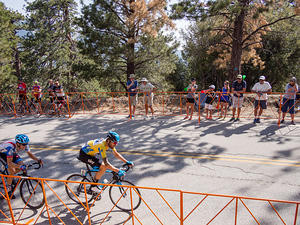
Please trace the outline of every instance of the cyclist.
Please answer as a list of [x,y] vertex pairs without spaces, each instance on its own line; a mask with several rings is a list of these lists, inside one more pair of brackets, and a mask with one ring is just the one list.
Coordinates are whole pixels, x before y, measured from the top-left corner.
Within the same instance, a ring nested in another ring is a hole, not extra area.
[[[119,153],[117,151],[115,147],[118,143],[120,139],[119,135],[115,132],[110,131],[108,134],[106,139],[97,139],[88,141],[80,150],[79,156],[79,160],[92,166],[93,167],[99,167],[99,171],[95,173],[95,181],[98,182],[104,174],[107,169],[117,172],[120,177],[124,176],[125,175],[125,171],[118,169],[111,164],[108,161],[106,153],[108,149],[112,150],[114,156],[125,163],[129,164],[129,166],[134,166],[133,162],[129,161],[128,161]],[[97,158],[100,154],[102,158],[102,163],[100,159],[101,158]],[[96,194],[93,190],[89,190],[93,193],[91,194]]]
[[24,109],[26,108],[27,102],[27,87],[25,83],[20,79],[18,81],[17,92],[18,90],[18,95],[17,95],[19,99],[19,110],[21,106],[24,105]]
[[50,79],[49,82],[48,91],[51,105],[54,101],[54,96],[55,98],[54,89],[54,83],[52,79]]
[[[17,135],[16,135],[15,139],[9,140],[1,144],[0,145],[0,158],[1,158],[7,163],[9,176],[10,175],[14,175],[19,172],[22,171],[26,170],[26,166],[23,163],[22,158],[17,154],[21,151],[26,151],[26,152],[30,158],[36,161],[42,165],[44,165],[43,164],[42,160],[36,157],[30,150],[28,143],[29,143],[29,139],[27,135],[23,134],[19,134]],[[8,192],[10,196],[12,193],[12,182],[13,178],[9,177],[7,179],[8,188]],[[13,195],[12,198],[16,198]]]

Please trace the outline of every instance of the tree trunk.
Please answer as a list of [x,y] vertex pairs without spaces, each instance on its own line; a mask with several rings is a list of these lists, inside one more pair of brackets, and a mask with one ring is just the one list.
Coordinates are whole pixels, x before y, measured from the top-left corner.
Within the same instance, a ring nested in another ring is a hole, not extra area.
[[135,73],[135,55],[134,48],[135,44],[133,43],[129,43],[128,45],[128,49],[127,66],[127,72],[126,70],[127,76],[127,80],[129,79],[129,75]]
[[232,47],[231,58],[229,71],[229,75],[228,79],[231,81],[235,79],[237,75],[241,73],[241,64],[242,52],[243,42],[242,44],[243,36],[243,29],[245,18],[247,11],[246,7],[250,4],[248,0],[240,0],[241,8],[239,15],[236,18],[234,22],[233,38]]
[[16,75],[19,79],[23,78],[21,76],[21,63],[19,55],[19,52],[17,48],[13,48],[15,55],[14,53],[15,57],[15,60],[14,65],[16,73]]

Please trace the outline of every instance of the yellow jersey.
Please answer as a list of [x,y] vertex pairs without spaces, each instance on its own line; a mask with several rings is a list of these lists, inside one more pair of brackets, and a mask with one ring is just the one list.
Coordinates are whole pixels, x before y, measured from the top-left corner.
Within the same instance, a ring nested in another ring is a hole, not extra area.
[[[108,157],[106,156],[106,152],[109,148],[110,147],[106,144],[106,140],[104,139],[94,139],[96,140],[91,140],[86,143],[86,144],[82,146],[82,150],[88,155],[93,156],[97,156],[95,155],[100,154],[102,158],[102,159]],[[113,147],[112,151],[116,151],[115,147],[114,149]]]

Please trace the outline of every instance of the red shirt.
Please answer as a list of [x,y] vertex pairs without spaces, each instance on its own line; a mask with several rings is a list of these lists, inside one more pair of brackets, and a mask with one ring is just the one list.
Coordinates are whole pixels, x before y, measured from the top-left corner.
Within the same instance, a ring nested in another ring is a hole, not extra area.
[[24,82],[20,82],[22,83],[19,83],[17,88],[19,92],[19,94],[26,94],[26,84]]

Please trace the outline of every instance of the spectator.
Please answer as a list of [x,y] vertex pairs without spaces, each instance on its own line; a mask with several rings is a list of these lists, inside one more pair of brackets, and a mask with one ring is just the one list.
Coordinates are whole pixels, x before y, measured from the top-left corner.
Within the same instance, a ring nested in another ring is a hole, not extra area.
[[38,81],[36,80],[35,79],[34,84],[32,87],[32,96],[33,96],[36,103],[39,102],[39,103],[41,102],[42,90],[40,86]]
[[[196,84],[196,79],[194,78],[191,79],[191,85],[190,83],[187,89],[188,95],[187,93],[186,106],[186,110],[187,114],[185,118],[183,119],[185,119],[189,118],[189,120],[191,120],[193,115],[195,102],[196,102],[196,98],[195,93],[198,88],[198,86]],[[190,114],[189,113],[189,109],[191,110]],[[189,116],[189,114],[190,115],[190,119]]]
[[[258,82],[253,86],[252,91],[252,92],[256,93],[255,99],[254,110],[254,116],[255,116],[254,120],[254,124],[256,123],[260,123],[260,118],[262,114],[263,110],[267,108],[267,100],[268,98],[267,93],[269,93],[272,91],[271,84],[270,86],[269,82],[265,81],[265,76],[260,76],[259,78],[259,82]],[[259,113],[258,111],[259,108]]]
[[154,111],[152,106],[153,102],[153,91],[157,89],[150,83],[148,81],[146,78],[142,78],[141,81],[142,84],[139,86],[138,87],[139,90],[144,93],[144,97],[145,111],[145,119],[149,118],[148,117],[148,107],[150,108],[152,115],[152,119],[154,119]]
[[55,96],[54,91],[54,83],[52,79],[50,79],[49,82],[48,90],[50,101],[50,103],[53,103],[54,101]]
[[293,77],[289,80],[291,81],[286,85],[285,91],[285,95],[283,97],[281,109],[282,111],[282,118],[281,123],[284,123],[284,120],[287,112],[289,112],[291,116],[292,121],[291,122],[292,125],[295,125],[294,119],[295,113],[295,104],[296,94],[298,91],[298,84],[296,83],[296,79],[297,78]]
[[[243,102],[243,93],[245,92],[246,88],[246,82],[242,79],[242,75],[240,73],[237,77],[237,80],[234,81],[232,86],[233,98],[233,114],[231,119],[229,120],[235,122],[240,121],[240,114]],[[236,108],[237,110],[237,116],[235,119]]]
[[18,92],[19,102],[21,104],[26,104],[27,96],[26,97],[27,91],[27,87],[25,83],[20,79],[19,79],[17,88]]
[[137,80],[133,79],[135,78],[135,75],[130,73],[129,80],[127,83],[127,89],[129,93],[129,99],[130,115],[129,114],[128,118],[134,118],[136,106],[137,100],[137,92],[138,84]]
[[224,119],[225,119],[227,115],[227,111],[229,102],[229,98],[230,90],[229,82],[227,79],[224,83],[224,86],[223,86],[220,98],[221,114],[219,117],[221,119],[223,116],[224,114]]
[[206,118],[208,120],[212,120],[213,103],[215,99],[216,95],[215,91],[213,90],[215,90],[215,86],[214,85],[210,85],[209,88],[209,90],[207,90],[207,96],[205,102]]
[[60,85],[59,81],[55,81],[53,90],[55,94],[57,102],[55,103],[58,105],[60,104],[65,105],[65,95],[62,85]]

